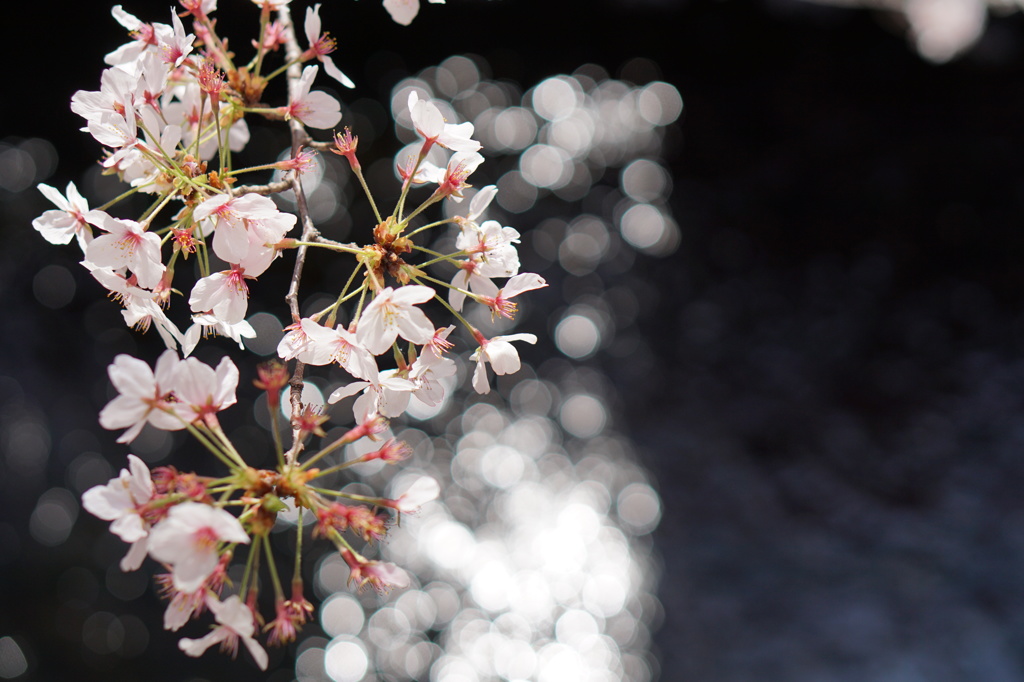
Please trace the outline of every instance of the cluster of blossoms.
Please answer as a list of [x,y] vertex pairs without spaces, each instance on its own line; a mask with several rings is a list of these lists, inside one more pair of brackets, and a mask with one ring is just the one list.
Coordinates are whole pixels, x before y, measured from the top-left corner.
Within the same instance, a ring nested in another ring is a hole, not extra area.
[[[168,348],[153,365],[127,355],[116,356],[107,373],[119,394],[99,414],[102,427],[123,432],[117,441],[130,444],[146,425],[161,430],[187,430],[219,461],[219,475],[203,476],[163,466],[151,472],[134,454],[118,477],[83,494],[83,507],[111,524],[111,531],[132,546],[120,564],[123,571],[139,569],[147,555],[167,568],[160,581],[168,602],[164,626],[174,631],[209,610],[218,625],[202,639],[181,639],[181,650],[196,657],[215,643],[233,652],[241,640],[262,669],[268,656],[255,637],[262,631],[271,646],[289,643],[313,612],[301,580],[302,523],[297,525],[295,561],[290,593],[282,586],[269,537],[278,514],[290,506],[315,517],[314,535],[332,541],[348,565],[352,582],[382,591],[409,583],[400,567],[364,558],[353,543],[379,543],[400,513],[413,513],[440,493],[436,480],[422,476],[394,498],[355,495],[321,486],[321,477],[366,461],[400,462],[411,453],[407,445],[387,437],[388,421],[403,414],[413,399],[432,406],[444,398],[444,379],[456,373],[449,337],[460,324],[475,341],[473,387],[482,394],[490,390],[486,365],[499,375],[518,371],[521,362],[513,341],[537,342],[533,334],[487,337],[460,314],[467,305],[484,306],[495,317],[514,318],[518,295],[547,285],[539,275],[519,272],[518,231],[482,217],[497,190],[487,186],[472,196],[466,215],[414,225],[429,207],[445,200],[461,202],[471,174],[483,161],[470,123],[448,124],[435,104],[412,93],[407,104],[420,139],[419,153],[398,164],[402,194],[390,214],[380,213],[362,174],[355,136],[346,128],[329,143],[312,141],[305,128],[333,129],[341,122],[340,103],[328,93],[310,90],[320,68],[345,86],[353,85],[330,58],[336,42],[320,29],[319,4],[305,11],[305,49],[293,29],[287,0],[259,0],[259,33],[251,62],[241,66],[216,32],[216,0],[180,0],[182,13],[171,12],[170,24],[148,24],[115,6],[113,17],[130,31],[131,41],[108,55],[99,91],[75,93],[71,109],[85,119],[85,130],[106,148],[102,166],[132,187],[108,205],[92,209],[72,183],[64,193],[43,184],[39,189],[57,206],[32,222],[47,241],[63,245],[77,239],[86,269],[122,306],[127,325],[144,330],[155,328]],[[248,282],[259,277],[286,251],[296,253],[287,300],[292,318],[277,349],[281,360],[260,365],[254,384],[264,391],[271,415],[277,465],[273,470],[251,466],[265,454],[240,452],[223,430],[217,414],[235,404],[240,370],[226,357],[215,368],[189,356],[204,335],[219,334],[238,342],[255,334],[248,322]],[[300,179],[320,149],[345,157],[377,217],[367,245],[343,244],[321,236],[305,211]],[[302,401],[303,375],[308,365],[338,365],[354,378],[329,396],[332,403],[355,394],[353,427],[312,453],[305,451],[329,418]],[[333,304],[306,318],[299,314],[298,293],[306,253],[311,247],[329,250],[351,260],[352,272]],[[231,157],[250,141],[246,115],[287,121],[294,141],[290,160],[236,169]],[[415,243],[415,237],[451,223],[459,228],[455,253],[440,254]],[[365,437],[379,442],[381,447],[354,460],[320,469],[327,456]],[[135,193],[152,195],[152,203],[136,221],[109,212],[121,200]],[[274,617],[261,616],[258,576],[264,563],[274,591]],[[280,75],[288,81],[288,103],[277,107],[262,103],[268,83]],[[175,294],[186,289],[191,321],[183,332],[168,312]],[[238,185],[245,172],[283,170],[285,180],[267,185]],[[243,580],[229,588],[226,576],[238,545],[247,545]],[[268,195],[289,189],[297,194],[299,215],[282,212]],[[419,3],[385,0],[384,5],[401,24],[411,20]],[[436,326],[420,306],[431,301],[448,310],[456,324]],[[289,386],[290,443],[279,425],[282,395]],[[430,277],[425,269],[443,263],[457,266],[451,282]],[[265,59],[284,46],[285,64],[265,75]],[[406,211],[411,193],[424,184],[433,190],[416,208]],[[436,166],[425,159],[437,146],[452,152],[446,165]],[[336,321],[344,304],[352,305],[347,326]],[[193,283],[181,281],[194,270],[200,273]],[[197,267],[176,268],[191,257]]]

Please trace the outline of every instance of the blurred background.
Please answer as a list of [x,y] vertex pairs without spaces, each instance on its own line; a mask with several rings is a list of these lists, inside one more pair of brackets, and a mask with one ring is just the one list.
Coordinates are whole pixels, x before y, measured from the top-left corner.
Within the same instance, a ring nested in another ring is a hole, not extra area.
[[[468,0],[425,6],[410,28],[394,25],[377,2],[338,0],[322,7],[323,26],[340,41],[335,60],[358,86],[339,95],[373,186],[393,191],[393,157],[412,138],[402,115],[408,88],[429,92],[458,120],[473,120],[488,159],[473,180],[501,188],[489,216],[522,232],[523,271],[539,272],[552,286],[527,298],[514,330],[542,337],[521,351],[529,366],[482,399],[458,395],[393,427],[417,449],[408,468],[444,480],[443,498],[403,524],[379,555],[410,567],[415,585],[384,599],[347,590],[345,565],[322,548],[310,549],[305,576],[322,609],[295,646],[272,651],[268,680],[371,680],[1004,681],[1024,680],[1024,418],[1021,203],[1023,23],[1013,7],[952,0],[913,0],[858,7],[785,0],[711,2]],[[251,662],[216,654],[188,660],[175,647],[179,635],[198,637],[204,626],[164,633],[150,564],[124,575],[115,566],[126,547],[79,507],[80,492],[115,475],[130,450],[153,466],[210,467],[181,435],[148,432],[128,451],[95,421],[110,396],[105,368],[120,351],[155,358],[163,344],[131,331],[79,262],[75,247],[49,246],[30,225],[49,206],[34,185],[75,182],[95,207],[121,190],[97,172],[98,147],[67,107],[72,92],[97,89],[103,56],[126,39],[105,8],[42,1],[20,8],[19,30],[3,46],[8,78],[0,116],[0,286],[3,301],[0,376],[0,678],[29,680],[183,680],[261,679]],[[358,241],[370,222],[344,166],[330,158],[309,186],[314,216],[328,237]],[[282,279],[269,273],[253,287],[251,352],[272,354],[285,312]],[[232,437],[253,453],[267,451],[266,409],[226,412]],[[305,286],[304,310],[337,289],[338,274],[314,258]],[[279,132],[254,126],[248,161],[263,160],[287,146]],[[167,3],[128,2],[123,7],[146,21],[167,21]],[[222,338],[200,345],[199,358],[248,357]],[[349,485],[385,491],[395,472],[369,471]],[[248,2],[221,0],[221,16],[256,16]],[[325,396],[344,378],[324,370],[312,383]],[[249,25],[232,18],[236,49],[244,55]],[[348,402],[331,408],[341,428],[351,419]],[[245,387],[256,373],[241,367]]]

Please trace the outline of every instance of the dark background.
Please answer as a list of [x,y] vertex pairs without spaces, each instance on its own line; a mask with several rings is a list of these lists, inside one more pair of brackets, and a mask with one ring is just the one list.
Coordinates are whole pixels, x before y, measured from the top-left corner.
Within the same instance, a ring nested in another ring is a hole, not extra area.
[[[983,41],[951,64],[922,62],[902,35],[899,15],[779,1],[610,2],[452,1],[445,7],[426,4],[410,29],[391,24],[376,1],[338,2],[323,7],[324,26],[339,39],[338,63],[359,85],[358,96],[383,97],[397,78],[464,51],[488,58],[495,76],[531,83],[594,61],[613,73],[631,57],[650,57],[684,96],[685,119],[669,138],[674,213],[683,233],[680,249],[665,259],[638,257],[635,273],[644,281],[645,311],[636,330],[651,353],[635,364],[597,358],[618,389],[622,409],[615,426],[635,440],[663,498],[663,518],[654,540],[662,562],[663,621],[655,639],[663,680],[987,680],[1024,680],[1024,388],[1021,239],[1022,71],[1024,24],[1016,14],[992,20]],[[47,262],[74,266],[74,253],[46,245],[27,224],[46,207],[6,195],[2,199],[0,292],[4,302],[0,346],[6,415],[35,405],[57,426],[47,480],[61,482],[60,463],[76,445],[59,437],[88,425],[96,413],[78,397],[102,381],[109,352],[81,332],[89,291],[59,313],[41,312],[32,297],[32,277]],[[95,3],[36,2],[22,5],[2,49],[7,64],[0,139],[46,137],[58,148],[60,166],[48,182],[60,188],[95,160],[97,146],[66,106],[74,90],[97,88],[102,55],[123,41],[122,29]],[[57,576],[95,548],[74,538],[57,550],[35,544],[24,528],[39,491],[8,472],[1,483],[0,634],[14,633],[32,642],[34,679],[153,679],[151,655],[113,670],[71,637],[83,614],[56,612],[70,590]],[[143,19],[166,21],[166,3],[125,3]],[[175,657],[182,676],[200,670]]]

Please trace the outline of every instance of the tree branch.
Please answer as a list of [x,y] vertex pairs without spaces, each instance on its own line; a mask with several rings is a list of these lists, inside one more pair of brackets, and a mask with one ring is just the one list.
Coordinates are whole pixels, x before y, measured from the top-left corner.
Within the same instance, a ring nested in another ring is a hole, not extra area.
[[[298,83],[301,77],[302,69],[299,59],[301,52],[288,5],[283,3],[278,10],[278,18],[286,43],[286,58],[290,65],[287,70],[289,101],[297,96]],[[302,394],[304,383],[304,362],[297,360],[290,383],[290,399],[293,442],[290,449],[285,454],[286,464],[294,464],[302,447],[301,435],[296,425],[303,409]],[[293,174],[290,183],[294,192],[299,220],[302,226],[302,242],[312,242],[319,235],[309,215],[307,201],[298,174]],[[302,244],[296,251],[296,259],[289,288],[285,298],[290,310],[293,324],[298,324],[301,319],[298,301],[298,292],[308,247]],[[310,143],[310,138],[300,121],[292,117],[289,122],[292,140],[292,157],[296,156],[304,145]]]

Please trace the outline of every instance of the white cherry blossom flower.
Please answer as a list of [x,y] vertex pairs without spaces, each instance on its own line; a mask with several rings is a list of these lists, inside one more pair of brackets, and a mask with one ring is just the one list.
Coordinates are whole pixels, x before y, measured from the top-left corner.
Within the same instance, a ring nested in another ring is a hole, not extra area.
[[417,91],[411,90],[408,99],[408,105],[414,126],[418,134],[424,138],[425,142],[424,147],[428,148],[435,143],[456,152],[476,152],[483,146],[477,141],[472,139],[474,128],[473,123],[452,124],[446,123],[442,114],[435,104],[427,100],[421,100]]
[[109,291],[112,298],[122,303],[125,308],[121,313],[128,326],[144,332],[154,326],[169,350],[174,350],[182,341],[182,335],[176,326],[168,317],[157,301],[158,294],[133,285],[123,276],[108,268],[101,268],[87,261],[82,264],[89,270],[93,277]]
[[212,335],[220,335],[231,339],[238,344],[240,349],[245,348],[242,338],[255,338],[257,335],[251,324],[244,319],[234,324],[227,324],[211,315],[205,314],[197,314],[192,317],[193,323],[182,336],[181,347],[183,357],[188,357],[198,344],[201,337]]
[[307,340],[307,347],[312,353],[305,364],[320,365],[336,363],[354,376],[368,381],[377,375],[377,366],[373,355],[358,341],[357,336],[340,325],[333,329],[325,327],[308,318],[304,318],[299,322]]
[[[395,22],[402,25],[410,25],[413,20],[419,11],[420,4],[420,0],[383,0],[383,5]],[[433,4],[444,4],[446,0],[428,0]]]
[[283,215],[271,198],[254,194],[247,194],[237,197],[222,193],[208,199],[196,207],[192,217],[201,224],[204,236],[214,229],[213,248],[218,257],[229,263],[240,263],[249,252],[250,244],[248,233],[249,222],[254,220],[279,221],[282,226],[288,225],[285,231],[295,224],[295,216],[282,220],[278,218]]
[[388,287],[382,290],[366,308],[359,321],[356,333],[358,341],[374,355],[380,355],[389,349],[399,336],[417,345],[428,344],[433,337],[435,328],[425,314],[415,306],[431,300],[434,295],[434,289],[420,285],[410,285],[395,289]]
[[363,392],[353,405],[353,415],[357,423],[365,423],[371,415],[378,414],[390,418],[400,416],[406,410],[412,391],[416,390],[416,384],[407,379],[397,376],[395,369],[378,373],[369,380],[353,382],[335,390],[328,398],[328,403],[333,404],[345,398]]
[[222,650],[230,652],[233,657],[237,655],[238,641],[243,642],[261,670],[266,670],[268,663],[268,654],[254,638],[255,624],[253,613],[238,595],[233,595],[222,602],[213,596],[208,596],[206,604],[218,623],[211,632],[199,639],[182,638],[179,642],[179,647],[187,656],[198,657],[215,644],[220,644]]
[[288,118],[295,118],[305,125],[316,129],[331,129],[339,123],[342,117],[340,109],[340,104],[335,98],[323,91],[310,92],[310,88],[318,71],[318,67],[311,65],[304,68],[298,84],[295,96],[287,107],[283,107],[283,114]]
[[171,32],[163,31],[158,32],[159,47],[161,51],[163,60],[174,67],[178,67],[192,51],[192,45],[197,36],[193,34],[186,34],[182,21],[173,9],[171,14],[172,22]]
[[485,364],[489,362],[496,375],[503,375],[515,373],[521,368],[521,361],[517,350],[510,342],[515,341],[522,341],[532,344],[536,344],[537,338],[534,334],[522,333],[504,336],[497,336],[488,340],[477,332],[475,335],[480,345],[470,359],[477,362],[472,381],[473,388],[480,394],[485,394],[491,391],[486,373]]
[[69,182],[66,189],[66,195],[62,195],[56,188],[40,182],[37,187],[44,196],[57,206],[57,209],[48,210],[32,221],[32,225],[49,243],[61,245],[69,243],[73,238],[77,238],[79,245],[84,253],[93,235],[85,216],[89,211],[88,202],[79,192],[73,182]]
[[248,287],[245,281],[247,277],[243,268],[234,267],[230,270],[214,273],[197,281],[191,293],[189,300],[190,307],[193,312],[208,313],[225,325],[236,325],[244,319],[248,304]]
[[82,506],[92,514],[103,520],[112,521],[110,531],[132,545],[127,555],[122,559],[120,566],[123,571],[137,570],[146,555],[150,525],[141,514],[143,507],[154,497],[154,488],[148,467],[136,456],[132,454],[128,456],[129,468],[121,470],[118,477],[110,480],[106,485],[93,486],[82,495]]
[[318,3],[311,8],[307,7],[305,16],[304,31],[310,46],[309,51],[323,64],[326,73],[346,87],[354,89],[355,85],[335,64],[329,54],[335,50],[336,42],[325,34],[321,33],[322,24],[319,14],[321,3]]
[[160,42],[158,34],[173,34],[173,30],[169,25],[159,23],[147,24],[123,9],[121,5],[117,5],[112,8],[112,14],[115,20],[128,30],[133,38],[131,42],[125,44],[105,56],[104,61],[111,66],[128,66],[137,61],[148,51],[156,50]]
[[216,370],[194,358],[188,358],[179,363],[175,373],[175,394],[178,400],[174,407],[186,422],[191,422],[205,418],[235,404],[239,373],[234,363],[229,358],[223,357]]
[[155,525],[149,535],[149,553],[156,560],[168,564],[171,568],[174,588],[183,592],[193,592],[200,588],[217,566],[219,561],[218,544],[222,542],[248,544],[250,540],[237,518],[225,510],[196,502],[185,502],[171,508],[166,518]]
[[492,315],[500,315],[510,319],[514,318],[517,308],[517,304],[510,300],[527,291],[539,289],[547,286],[546,280],[534,273],[523,273],[510,278],[500,290],[490,279],[481,278],[478,283],[480,298],[480,302],[491,308]]
[[[98,122],[104,113],[121,113],[133,107],[139,89],[140,81],[138,74],[118,68],[111,68],[103,71],[101,75],[101,86],[99,91],[77,91],[72,95],[71,110],[88,121]],[[88,128],[83,129],[88,132]]]
[[[429,406],[437,406],[444,398],[444,388],[440,379],[455,375],[457,369],[455,362],[437,352],[434,346],[426,346],[409,369],[409,379],[417,386],[411,394],[421,402]],[[451,326],[448,331],[455,327]]]
[[117,219],[100,210],[93,210],[85,214],[86,221],[108,233],[97,237],[90,242],[85,252],[85,259],[96,266],[116,269],[127,267],[136,277],[140,286],[147,289],[152,289],[161,281],[165,268],[161,260],[160,245],[160,237],[144,229],[140,223],[125,219]]
[[423,505],[436,499],[440,492],[440,486],[437,480],[430,476],[420,476],[407,483],[401,482],[398,489],[402,490],[389,502],[388,506],[402,513],[413,514],[417,513]]
[[153,370],[143,361],[125,354],[117,355],[108,369],[109,378],[119,394],[100,411],[99,420],[102,427],[110,430],[128,428],[116,441],[120,442],[130,442],[136,438],[145,424],[149,423],[162,430],[180,430],[185,426],[172,410],[172,404],[167,399],[174,389],[175,370],[179,362],[177,354],[169,349],[159,357]]

